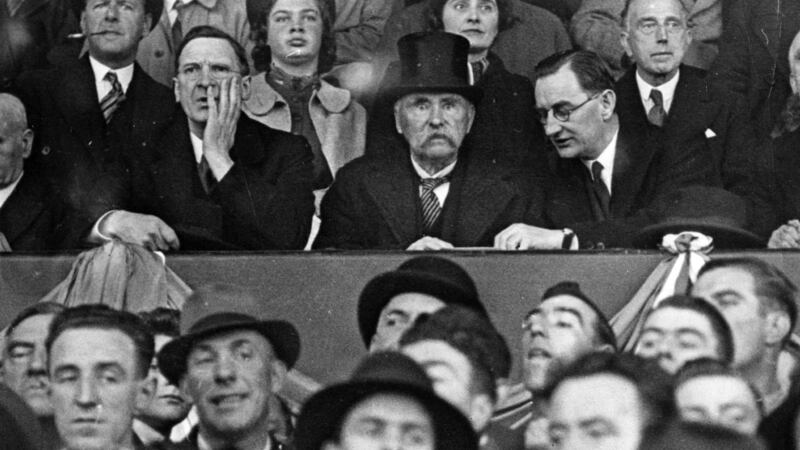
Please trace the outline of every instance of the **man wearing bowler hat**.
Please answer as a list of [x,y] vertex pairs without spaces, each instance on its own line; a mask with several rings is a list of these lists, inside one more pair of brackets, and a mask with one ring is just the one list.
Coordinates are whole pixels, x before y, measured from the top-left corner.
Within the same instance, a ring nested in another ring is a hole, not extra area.
[[469,42],[464,37],[442,32],[408,34],[398,41],[401,71],[399,82],[386,90],[393,100],[396,130],[404,137],[405,144],[377,155],[368,155],[353,161],[341,170],[321,205],[322,225],[314,248],[439,250],[457,247],[492,246],[495,235],[513,222],[523,218],[530,198],[525,186],[530,176],[516,173],[515,169],[498,167],[494,164],[470,164],[470,153],[483,151],[469,146],[465,139],[472,126],[480,90],[468,82],[468,62]]
[[372,352],[397,348],[401,336],[416,320],[422,314],[430,314],[449,304],[457,304],[475,311],[484,316],[488,315],[478,296],[474,282],[467,272],[457,264],[447,259],[435,256],[421,256],[407,260],[396,269],[379,275],[369,281],[362,291],[358,304],[358,318],[359,330],[366,347]]
[[278,450],[284,448],[270,433],[270,405],[276,403],[273,396],[281,387],[288,371],[298,359],[300,348],[299,334],[292,324],[279,320],[260,320],[264,307],[254,296],[236,287],[225,285],[213,285],[196,290],[184,306],[181,319],[181,336],[166,344],[158,354],[158,364],[161,372],[170,382],[179,386],[182,392],[197,408],[199,423],[186,440],[177,444],[177,449],[199,449]]
[[298,450],[361,450],[374,449],[459,450],[478,450],[477,438],[467,418],[454,407],[436,395],[431,381],[423,369],[409,357],[396,352],[379,352],[365,358],[348,381],[328,387],[308,400],[302,410],[297,423],[296,445]]
[[26,162],[25,170],[43,175],[70,208],[80,213],[80,223],[75,227],[94,244],[113,238],[153,247],[177,246],[174,231],[157,217],[120,211],[128,201],[126,154],[137,160],[155,152],[154,140],[171,118],[174,105],[169,89],[157,83],[135,63],[138,44],[157,22],[163,9],[163,0],[72,0],[72,5],[86,40],[87,54],[58,68],[22,74],[18,81],[19,94],[25,105],[35,137],[32,154]]

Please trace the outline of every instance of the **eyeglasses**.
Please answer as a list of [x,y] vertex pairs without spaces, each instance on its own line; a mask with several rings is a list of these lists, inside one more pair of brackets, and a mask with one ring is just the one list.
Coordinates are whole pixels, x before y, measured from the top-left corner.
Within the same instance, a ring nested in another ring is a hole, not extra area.
[[576,106],[572,107],[562,104],[558,104],[550,109],[537,109],[536,111],[539,117],[540,122],[544,125],[546,124],[548,116],[548,112],[552,110],[554,118],[562,122],[567,122],[569,119],[571,114],[586,104],[602,95],[602,93],[596,93],[583,102]]
[[237,74],[241,74],[241,72],[232,69],[226,65],[218,64],[206,64],[192,63],[184,66],[179,70],[179,74],[189,81],[197,81],[202,77],[203,65],[209,65],[209,77],[217,81],[225,80],[232,77]]
[[639,32],[645,35],[653,35],[657,29],[663,27],[667,33],[672,35],[680,33],[684,31],[686,27],[682,22],[675,20],[669,20],[662,24],[655,21],[646,21],[638,23],[636,27]]

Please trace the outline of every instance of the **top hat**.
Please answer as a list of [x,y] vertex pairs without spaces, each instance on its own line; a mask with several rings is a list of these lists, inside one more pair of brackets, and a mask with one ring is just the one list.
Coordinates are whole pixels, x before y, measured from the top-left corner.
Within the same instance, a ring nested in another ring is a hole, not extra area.
[[298,450],[319,450],[326,441],[337,438],[336,434],[349,411],[360,402],[376,394],[397,394],[410,397],[420,403],[429,415],[434,431],[437,450],[478,450],[477,437],[468,419],[453,406],[436,395],[431,382],[425,372],[415,361],[398,352],[378,352],[366,357],[354,372],[349,381],[331,386],[317,393],[305,403],[298,418],[295,436],[295,445]]
[[[145,13],[150,15],[151,18],[150,31],[159,23],[163,7],[163,0],[143,0],[145,4]],[[76,19],[80,22],[81,15],[85,8],[87,0],[71,0],[70,5]]]
[[183,306],[180,325],[181,336],[165,344],[158,355],[158,365],[161,372],[171,383],[178,385],[186,370],[187,358],[193,346],[200,340],[222,332],[244,329],[256,331],[265,337],[273,348],[278,359],[284,362],[288,369],[292,367],[298,359],[300,350],[300,340],[298,332],[294,326],[288,322],[280,320],[260,320],[259,316],[264,313],[265,305],[248,292],[233,286],[218,284],[199,288],[187,299]]
[[730,249],[765,248],[765,240],[744,228],[747,222],[747,204],[741,197],[720,188],[704,186],[690,186],[676,190],[665,198],[660,219],[656,224],[645,227],[634,237],[633,244],[636,248],[653,249],[657,247],[665,234],[693,231],[702,233],[713,238],[714,248]]
[[463,96],[475,104],[480,100],[482,93],[480,89],[469,84],[469,63],[468,58],[470,45],[468,40],[460,35],[439,31],[407,34],[397,41],[400,61],[400,80],[386,89],[386,96],[395,101],[405,95],[412,93],[430,92],[435,93],[453,92]]
[[458,304],[476,311],[485,317],[489,316],[480,300],[474,282],[464,269],[452,261],[436,256],[420,256],[408,260],[399,266],[396,270],[381,274],[369,281],[363,290],[359,298],[357,314],[360,332],[366,347],[369,345],[376,331],[381,312],[393,297],[402,293],[415,292],[430,295],[447,304]]

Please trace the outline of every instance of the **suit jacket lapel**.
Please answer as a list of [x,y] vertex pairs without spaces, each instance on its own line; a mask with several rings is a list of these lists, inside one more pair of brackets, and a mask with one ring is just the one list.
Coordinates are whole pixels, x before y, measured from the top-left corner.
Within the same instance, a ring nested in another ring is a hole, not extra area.
[[5,236],[9,243],[13,243],[20,235],[28,229],[35,220],[42,212],[44,205],[41,199],[40,191],[41,187],[35,184],[31,183],[31,176],[29,175],[22,178],[14,191],[0,210],[0,230]]
[[418,184],[406,150],[405,157],[389,158],[384,162],[380,162],[382,170],[372,171],[365,179],[365,185],[367,192],[371,195],[383,218],[397,240],[402,243],[414,241],[420,237],[422,229],[421,214],[419,205]]
[[87,150],[94,156],[98,163],[102,162],[103,151],[105,147],[104,129],[106,125],[104,121],[97,97],[97,93],[94,83],[94,77],[87,55],[73,67],[64,71],[61,86],[52,86],[56,102],[65,120],[69,126],[70,132],[76,134]]
[[630,127],[621,126],[617,143],[612,180],[612,193],[610,206],[612,217],[619,218],[627,216],[634,200],[642,187],[647,168],[654,153],[654,146],[646,145],[643,132],[638,133]]

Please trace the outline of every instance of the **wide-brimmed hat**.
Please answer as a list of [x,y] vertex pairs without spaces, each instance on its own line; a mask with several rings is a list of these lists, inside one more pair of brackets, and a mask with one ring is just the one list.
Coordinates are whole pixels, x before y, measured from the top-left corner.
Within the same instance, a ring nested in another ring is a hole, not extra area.
[[747,222],[747,204],[743,199],[732,193],[719,188],[703,186],[692,186],[678,189],[667,197],[662,204],[660,218],[657,223],[643,228],[634,238],[633,243],[636,248],[656,249],[665,234],[674,234],[687,231],[695,231],[712,237],[714,249],[725,249],[765,248],[765,241],[757,235],[745,229]]
[[398,46],[400,69],[400,80],[385,89],[387,99],[396,100],[407,94],[426,92],[437,93],[452,92],[463,96],[474,104],[480,101],[482,90],[469,84],[469,63],[468,58],[470,45],[468,40],[462,36],[440,31],[407,34],[398,40]]
[[[163,0],[144,0],[145,4],[145,13],[150,14],[151,18],[150,31],[159,23],[163,8]],[[81,13],[84,11],[87,0],[70,0],[70,5],[76,19],[80,22]]]
[[415,292],[430,295],[447,304],[458,304],[474,310],[487,317],[488,313],[480,300],[473,280],[461,266],[444,258],[433,256],[419,256],[406,261],[395,270],[381,274],[369,281],[361,293],[358,305],[358,327],[365,345],[369,345],[376,331],[381,312],[393,297],[403,293]]
[[349,381],[331,386],[317,393],[305,403],[298,418],[295,434],[295,445],[298,450],[319,450],[326,441],[338,439],[337,434],[345,417],[355,405],[377,394],[397,394],[410,397],[419,402],[429,415],[435,434],[435,448],[441,450],[472,450],[478,448],[477,437],[468,419],[457,409],[435,394],[430,380],[423,369],[409,357],[397,352],[379,352],[366,357],[354,372]]
[[280,320],[263,320],[259,317],[265,312],[265,305],[248,292],[235,286],[219,284],[198,288],[185,302],[182,310],[180,328],[181,336],[165,344],[158,355],[158,365],[161,372],[171,383],[178,385],[186,370],[187,357],[194,345],[200,340],[222,332],[237,330],[252,330],[260,333],[269,341],[278,359],[284,362],[289,369],[296,363],[300,352],[300,340],[298,331],[291,323]]

